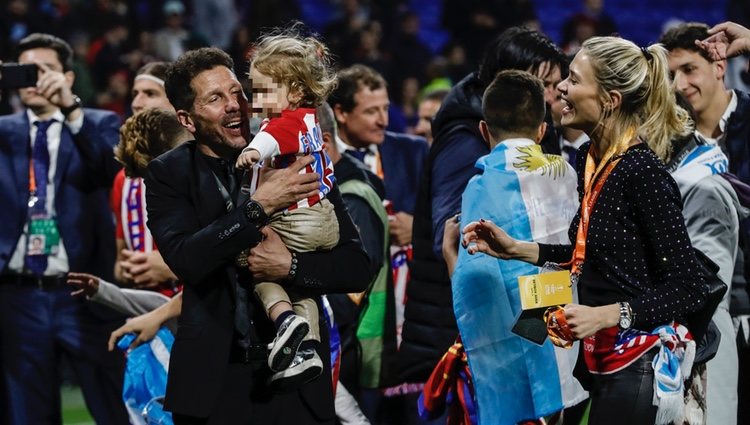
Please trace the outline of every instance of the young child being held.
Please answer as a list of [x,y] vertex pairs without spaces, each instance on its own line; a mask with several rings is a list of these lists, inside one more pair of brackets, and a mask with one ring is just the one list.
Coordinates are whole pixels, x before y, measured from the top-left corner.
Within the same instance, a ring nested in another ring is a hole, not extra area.
[[[302,172],[321,174],[319,193],[270,216],[269,226],[278,233],[293,255],[293,272],[296,253],[333,248],[339,241],[339,227],[333,206],[326,196],[334,184],[333,165],[323,149],[321,133],[314,109],[324,101],[335,85],[335,76],[330,67],[330,56],[327,48],[315,38],[284,33],[279,35],[268,35],[261,38],[252,54],[249,75],[252,85],[252,115],[265,118],[258,133],[240,155],[235,166],[241,168],[249,168],[262,161],[274,168],[285,168],[295,161],[298,156],[311,155],[316,159]],[[288,294],[282,286],[270,281],[255,284],[255,292],[277,329],[277,336],[270,346],[268,365],[274,373],[270,380],[274,387],[288,387],[314,379],[322,372],[323,364],[315,349],[320,341],[318,308],[314,300]]]

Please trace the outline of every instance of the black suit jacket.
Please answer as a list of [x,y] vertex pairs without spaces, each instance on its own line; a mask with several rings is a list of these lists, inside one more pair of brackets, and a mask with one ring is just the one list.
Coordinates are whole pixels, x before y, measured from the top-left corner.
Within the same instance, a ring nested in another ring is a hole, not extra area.
[[[246,218],[241,207],[228,212],[206,160],[199,152],[195,142],[188,142],[150,162],[146,179],[147,195],[148,225],[166,262],[184,284],[183,307],[171,356],[167,390],[166,407],[173,412],[198,417],[207,417],[217,403],[233,343],[235,269],[233,264],[236,253],[259,242],[262,234]],[[299,272],[294,280],[284,287],[313,296],[331,292],[355,292],[364,290],[371,278],[368,258],[361,246],[357,232],[343,206],[338,190],[334,188],[328,197],[335,206],[340,226],[340,243],[333,251],[298,254]],[[321,420],[330,421],[334,415],[330,372],[298,389],[301,406],[288,406],[293,409],[306,405]],[[261,343],[270,343],[274,334],[273,326],[257,302],[253,311],[255,333]],[[324,339],[318,352],[326,365],[331,353]],[[257,393],[269,393],[262,388]]]

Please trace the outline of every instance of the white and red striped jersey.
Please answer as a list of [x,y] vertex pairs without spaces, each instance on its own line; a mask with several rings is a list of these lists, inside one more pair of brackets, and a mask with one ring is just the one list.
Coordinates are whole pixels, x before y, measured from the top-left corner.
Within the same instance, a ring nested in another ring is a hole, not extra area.
[[302,200],[287,209],[309,207],[323,199],[331,190],[335,181],[333,170],[333,164],[323,148],[322,134],[313,108],[299,108],[294,110],[284,110],[280,117],[265,120],[260,127],[260,131],[243,151],[243,153],[250,149],[255,149],[260,153],[260,157],[263,162],[270,160],[270,166],[279,169],[286,168],[294,162],[298,156],[311,155],[316,159],[304,169],[300,173],[318,173],[320,177],[320,188],[318,194]]

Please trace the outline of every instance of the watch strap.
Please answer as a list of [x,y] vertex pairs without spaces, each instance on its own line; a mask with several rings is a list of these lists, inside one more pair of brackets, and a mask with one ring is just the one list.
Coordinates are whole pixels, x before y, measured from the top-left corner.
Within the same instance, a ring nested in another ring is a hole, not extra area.
[[75,95],[73,95],[73,104],[69,106],[65,106],[59,108],[63,115],[67,117],[69,114],[78,109],[82,107],[82,101],[79,96]]
[[[619,327],[626,329],[632,328],[634,320],[634,315],[630,306],[629,302],[620,302],[618,303],[620,311],[620,318],[618,322]],[[624,321],[629,322],[627,326],[623,326]]]

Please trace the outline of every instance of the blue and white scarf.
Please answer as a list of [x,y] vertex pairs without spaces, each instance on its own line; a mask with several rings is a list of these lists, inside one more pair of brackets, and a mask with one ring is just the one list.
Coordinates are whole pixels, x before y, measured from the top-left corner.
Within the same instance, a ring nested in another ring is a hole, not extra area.
[[684,407],[684,381],[690,376],[695,356],[696,345],[686,327],[676,323],[658,327],[651,333],[658,335],[660,349],[652,364],[654,371],[654,390],[653,403],[657,408],[656,425],[666,425],[678,420],[683,417]]

